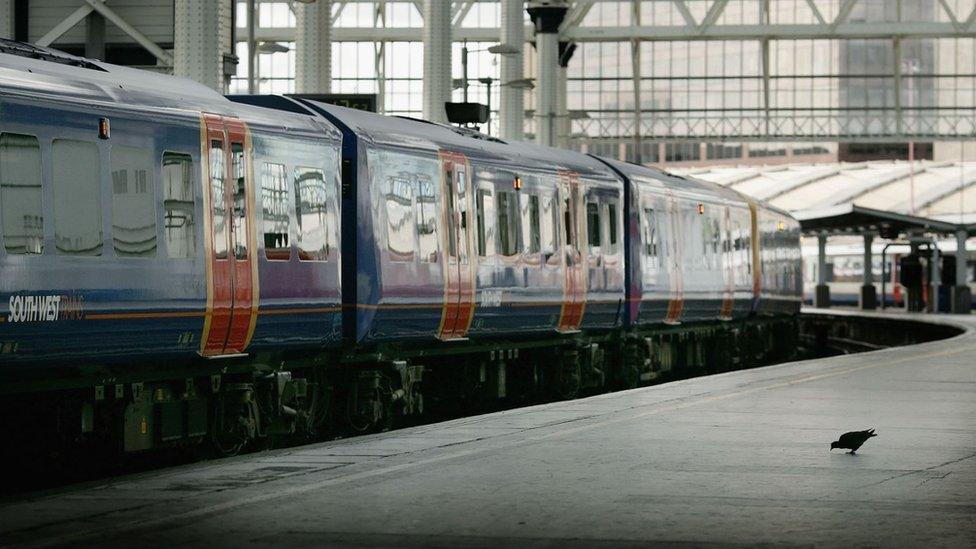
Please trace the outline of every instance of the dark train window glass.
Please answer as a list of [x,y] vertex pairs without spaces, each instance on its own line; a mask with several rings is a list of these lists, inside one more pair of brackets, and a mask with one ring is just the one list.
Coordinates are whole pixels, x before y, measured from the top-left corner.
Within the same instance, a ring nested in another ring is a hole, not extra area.
[[658,249],[656,225],[656,220],[654,216],[654,210],[650,208],[645,208],[643,220],[643,243],[645,256],[654,257],[658,257]]
[[233,230],[234,254],[237,259],[246,259],[248,255],[248,239],[249,231],[247,215],[246,173],[248,168],[242,143],[231,143],[232,161],[233,207]]
[[600,247],[601,239],[599,205],[593,202],[587,202],[586,207],[587,233],[587,238],[588,244],[591,250],[596,249],[597,252]]
[[41,165],[40,148],[37,138],[33,136],[5,133],[0,136],[0,203],[2,207],[4,246],[8,254],[40,254],[43,250],[43,223]]
[[[712,251],[715,257],[717,258],[722,241],[722,234],[719,219],[712,219],[712,228],[713,232],[712,239]],[[716,261],[715,265],[717,266],[718,262]]]
[[609,248],[608,253],[613,254],[619,252],[618,237],[617,203],[613,202],[607,203],[608,221],[608,238]]
[[213,244],[214,254],[217,259],[227,259],[228,253],[228,229],[226,219],[226,199],[225,190],[226,166],[222,140],[212,140],[209,153],[210,169],[211,198],[213,217]]
[[111,153],[112,195],[112,226],[113,246],[117,255],[128,257],[155,257],[157,248],[155,198],[152,155],[149,150],[123,146],[113,146]]
[[436,254],[438,246],[436,229],[437,225],[437,206],[434,183],[429,175],[420,173],[417,177],[415,202],[416,214],[416,222],[418,238],[418,247],[421,262],[436,262]]
[[168,258],[192,258],[195,252],[194,196],[192,159],[189,155],[166,152],[163,156],[162,171],[163,196],[165,215],[165,236]]
[[327,191],[324,178],[324,172],[319,169],[300,167],[295,169],[295,198],[299,256],[299,260],[320,261],[327,261],[330,248],[327,235],[328,208],[327,199]]
[[448,212],[447,222],[446,226],[447,232],[448,256],[453,257],[457,257],[457,222],[455,218],[456,213],[454,183],[453,185],[454,173],[450,167],[445,167],[444,176],[444,187],[446,190],[444,197]]
[[514,192],[506,191],[498,191],[496,204],[497,210],[498,252],[504,256],[513,256],[519,253],[518,222],[518,209],[517,198]]
[[479,256],[484,257],[487,253],[485,218],[485,207],[486,197],[490,197],[490,191],[483,189],[478,189],[476,197],[476,221],[477,243],[477,252]]
[[541,250],[541,220],[539,195],[529,195],[529,199],[528,203],[529,209],[529,253],[539,253]]
[[289,260],[291,251],[289,237],[290,213],[288,196],[289,192],[286,167],[282,164],[270,163],[264,163],[262,167],[262,207],[264,228],[263,232],[264,236],[265,255],[268,260]]
[[57,253],[72,255],[97,256],[102,255],[102,226],[100,160],[98,147],[94,143],[62,139],[53,141],[53,175],[55,234]]
[[414,190],[410,174],[401,172],[397,175],[388,177],[385,197],[387,214],[387,235],[389,252],[391,261],[409,262],[413,260],[414,244],[413,198]]
[[568,246],[575,248],[576,246],[576,232],[572,222],[573,218],[570,205],[570,200],[566,198],[563,202],[563,214],[564,228]]

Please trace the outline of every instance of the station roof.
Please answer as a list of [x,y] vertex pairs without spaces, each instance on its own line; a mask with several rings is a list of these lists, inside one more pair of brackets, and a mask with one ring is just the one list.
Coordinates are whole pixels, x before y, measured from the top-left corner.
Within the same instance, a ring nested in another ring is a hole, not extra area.
[[[804,233],[810,235],[822,232],[853,235],[881,232],[889,230],[896,234],[912,232],[922,232],[946,234],[953,234],[962,227],[958,224],[938,220],[863,207],[855,204],[847,204],[822,209],[806,210],[791,212],[800,221],[801,229]],[[968,226],[975,229],[976,226]]]
[[915,161],[914,166],[906,161],[880,161],[754,166],[721,166],[673,169],[677,173],[711,181],[770,203],[790,212],[799,219],[804,232],[810,234],[821,231],[837,234],[859,234],[878,231],[884,226],[902,233],[914,230],[933,233],[950,234],[962,229],[976,236],[976,161],[929,161]]

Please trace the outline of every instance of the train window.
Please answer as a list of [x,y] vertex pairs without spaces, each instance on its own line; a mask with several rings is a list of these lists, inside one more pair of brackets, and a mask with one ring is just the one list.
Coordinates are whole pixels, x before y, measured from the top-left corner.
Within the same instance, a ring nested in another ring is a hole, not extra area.
[[327,261],[330,250],[327,233],[327,226],[328,206],[326,198],[327,193],[323,170],[304,167],[297,167],[295,171],[295,197],[297,228],[297,242],[299,253],[299,259],[305,261]]
[[163,156],[162,172],[165,218],[165,239],[169,258],[192,258],[195,250],[193,170],[191,157],[189,155],[166,152]]
[[557,246],[556,229],[558,225],[558,215],[555,207],[555,203],[552,196],[545,196],[542,200],[541,225],[540,227],[541,239],[541,252],[547,254],[554,254]]
[[55,234],[57,253],[72,255],[98,256],[102,254],[102,246],[101,175],[99,149],[94,143],[56,138],[53,143],[53,175]]
[[573,225],[573,213],[572,213],[569,199],[564,199],[563,204],[563,217],[565,234],[567,235],[567,245],[575,249],[576,247],[576,232]]
[[264,163],[262,167],[262,210],[263,214],[265,255],[268,260],[289,260],[291,254],[289,238],[290,212],[288,197],[289,193],[286,168],[283,164],[269,163]]
[[657,257],[658,253],[657,231],[656,230],[654,211],[652,208],[644,208],[643,224],[644,228],[643,233],[644,254],[651,257]]
[[478,256],[485,257],[487,254],[486,230],[485,221],[485,210],[486,196],[490,199],[491,191],[484,189],[478,189],[476,196],[476,224],[477,250]]
[[436,224],[437,206],[435,194],[435,188],[431,177],[425,174],[417,176],[416,199],[416,221],[419,244],[418,248],[422,262],[436,262],[437,243]]
[[239,143],[231,143],[232,156],[233,198],[233,229],[234,253],[236,259],[246,259],[248,255],[248,237],[249,233],[247,217],[247,197],[245,184],[247,168],[247,164],[243,144]]
[[533,194],[528,196],[529,222],[529,253],[539,253],[541,249],[540,209],[539,196]]
[[223,142],[219,140],[211,140],[209,153],[210,171],[211,197],[213,216],[213,242],[214,254],[217,259],[227,260],[228,255],[228,229],[226,221],[226,197],[225,193],[226,163],[223,147]]
[[601,239],[599,205],[594,202],[587,202],[586,207],[587,235],[588,245],[592,251],[599,251],[601,244]]
[[396,175],[388,177],[385,197],[387,214],[387,235],[390,261],[409,262],[413,260],[414,243],[413,196],[413,183],[409,174],[402,172]]
[[519,253],[518,216],[518,202],[515,193],[510,191],[498,191],[496,204],[497,210],[498,252],[504,256],[513,256]]
[[39,142],[35,136],[5,133],[0,136],[0,204],[2,208],[4,243],[7,254],[40,254],[43,250],[43,225],[41,163]]
[[156,219],[152,156],[149,150],[123,146],[113,146],[111,153],[112,193],[112,225],[113,245],[117,255],[128,257],[153,257],[156,253]]
[[608,240],[609,246],[608,253],[615,254],[619,251],[618,229],[617,210],[617,202],[610,202],[607,204],[608,222]]
[[715,261],[714,265],[718,267],[718,256],[720,247],[722,244],[722,236],[719,218],[712,218],[712,251]]

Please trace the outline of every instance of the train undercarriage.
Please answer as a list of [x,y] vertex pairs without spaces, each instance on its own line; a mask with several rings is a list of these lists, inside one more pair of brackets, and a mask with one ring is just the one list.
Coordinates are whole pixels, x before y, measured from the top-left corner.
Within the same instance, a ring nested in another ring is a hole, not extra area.
[[[538,403],[642,386],[665,380],[719,372],[789,360],[796,352],[799,336],[798,317],[754,317],[744,321],[666,326],[637,331],[569,334],[541,340],[499,340],[416,346],[379,346],[364,352],[289,356],[260,354],[248,360],[210,361],[175,369],[161,366],[143,368],[95,366],[75,368],[48,376],[69,386],[50,387],[37,380],[5,383],[2,419],[8,440],[26,463],[53,461],[71,464],[70,456],[101,456],[108,464],[124,456],[169,449],[205,449],[209,455],[228,456],[248,450],[387,430],[397,424],[440,419],[521,404]],[[39,383],[36,390],[9,394],[12,388],[28,386]]]

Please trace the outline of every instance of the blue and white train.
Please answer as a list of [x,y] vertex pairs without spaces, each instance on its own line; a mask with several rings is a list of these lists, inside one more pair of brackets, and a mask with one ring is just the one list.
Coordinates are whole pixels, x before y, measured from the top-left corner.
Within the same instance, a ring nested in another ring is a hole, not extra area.
[[269,434],[315,434],[336,418],[355,432],[384,428],[392,416],[458,398],[501,398],[536,390],[567,398],[586,390],[636,386],[674,368],[725,369],[792,352],[801,296],[799,224],[786,213],[721,187],[644,167],[520,142],[508,142],[459,128],[341,108],[295,97],[257,96],[227,98],[190,81],[96,62],[13,42],[1,42],[0,55],[0,391],[6,419],[27,434],[42,431],[61,441],[111,441],[128,452],[211,440],[227,454]]

